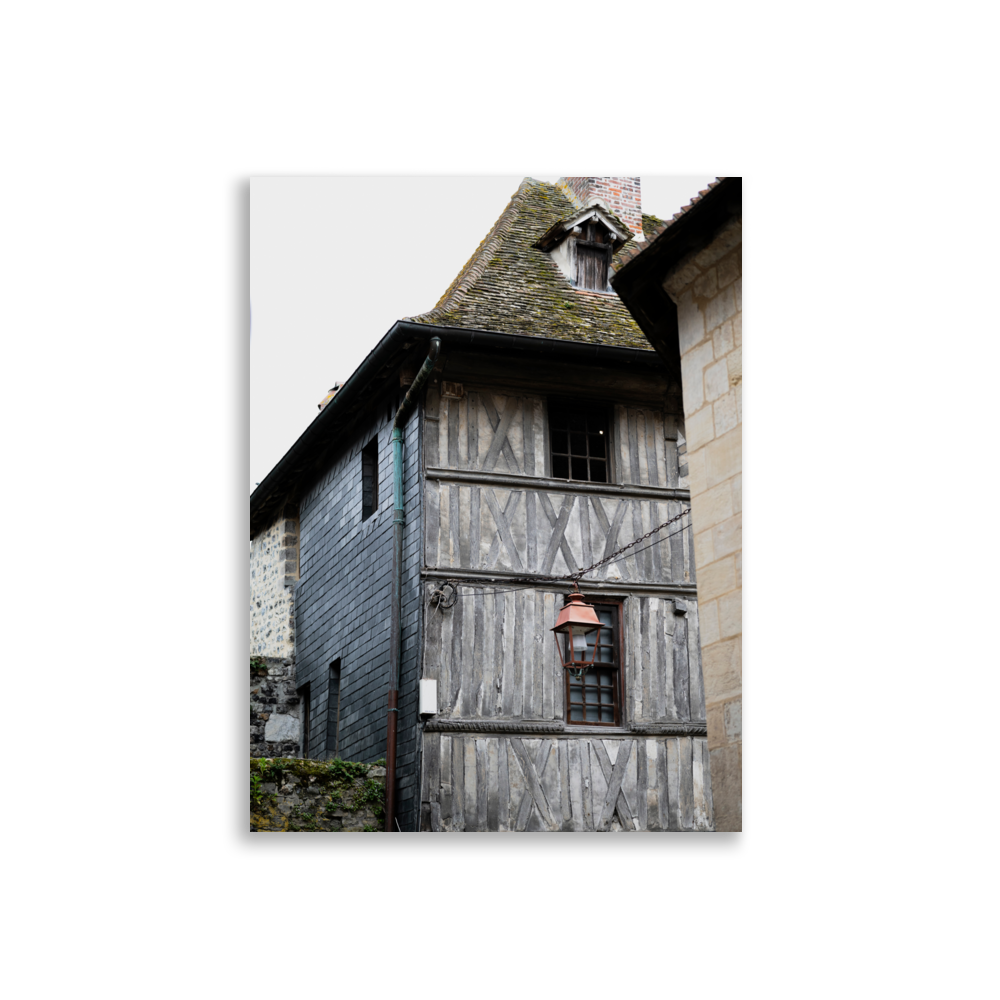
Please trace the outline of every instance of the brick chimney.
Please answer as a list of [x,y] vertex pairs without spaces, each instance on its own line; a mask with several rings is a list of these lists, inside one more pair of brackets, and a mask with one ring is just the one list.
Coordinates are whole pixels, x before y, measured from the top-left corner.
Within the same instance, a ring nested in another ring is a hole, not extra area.
[[568,188],[583,207],[588,207],[596,201],[601,202],[625,223],[632,232],[636,241],[641,242],[645,239],[642,229],[641,212],[640,177],[564,177],[560,182]]

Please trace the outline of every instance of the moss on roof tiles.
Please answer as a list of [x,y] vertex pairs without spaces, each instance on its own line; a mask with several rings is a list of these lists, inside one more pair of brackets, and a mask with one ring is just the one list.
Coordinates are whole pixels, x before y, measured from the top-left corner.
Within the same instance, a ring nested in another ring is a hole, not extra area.
[[[531,247],[553,224],[579,211],[557,186],[525,178],[502,214],[436,305],[431,311],[411,318],[415,322],[651,350],[651,346],[617,294],[575,289],[547,254]],[[618,253],[636,244],[630,240]],[[617,254],[611,266],[617,266]]]

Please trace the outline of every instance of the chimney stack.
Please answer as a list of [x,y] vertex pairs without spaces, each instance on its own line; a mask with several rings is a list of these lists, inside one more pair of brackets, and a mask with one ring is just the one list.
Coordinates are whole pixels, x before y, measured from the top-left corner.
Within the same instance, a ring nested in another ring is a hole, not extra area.
[[596,202],[600,202],[625,223],[632,233],[635,240],[641,242],[645,240],[642,228],[641,210],[640,177],[565,177],[560,180],[573,194],[583,207],[588,207]]

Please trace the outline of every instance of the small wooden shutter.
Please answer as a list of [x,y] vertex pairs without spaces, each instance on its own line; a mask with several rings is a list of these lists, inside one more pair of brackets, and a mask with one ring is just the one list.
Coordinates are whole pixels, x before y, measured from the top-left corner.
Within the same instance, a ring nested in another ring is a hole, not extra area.
[[607,247],[582,241],[577,241],[577,281],[578,287],[602,291],[606,289],[608,276],[608,256]]

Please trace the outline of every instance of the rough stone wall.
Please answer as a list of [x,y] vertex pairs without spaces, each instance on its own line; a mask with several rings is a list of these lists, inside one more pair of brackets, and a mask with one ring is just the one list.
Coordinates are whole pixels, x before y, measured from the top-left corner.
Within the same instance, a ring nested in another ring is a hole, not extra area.
[[251,757],[296,757],[301,751],[300,698],[296,692],[294,662],[292,658],[251,658],[250,707]]
[[250,558],[250,612],[251,616],[250,645],[251,656],[286,658],[294,655],[294,611],[293,590],[295,581],[298,577],[298,543],[299,533],[298,510],[288,506],[280,518],[252,540]]
[[[301,577],[295,589],[297,683],[311,685],[309,757],[326,758],[333,753],[327,741],[334,733],[328,719],[330,664],[340,659],[339,755],[346,760],[369,762],[385,757],[391,604],[393,492],[390,406],[383,400],[368,424],[361,426],[320,480],[306,492],[301,502]],[[417,773],[419,727],[417,693],[420,617],[420,563],[421,513],[419,412],[413,412],[405,426],[403,483],[406,514],[403,545],[402,664],[399,698],[397,761],[397,800],[401,830],[415,830],[420,806]],[[379,462],[379,502],[375,514],[362,522],[362,448],[377,435]]]
[[384,824],[385,767],[338,761],[330,762],[277,758],[273,759],[251,760],[250,812],[251,832],[381,832]]
[[706,248],[681,260],[667,275],[663,287],[677,304],[695,552],[712,787],[717,831],[742,830],[742,501],[742,342],[741,217],[728,223]]

